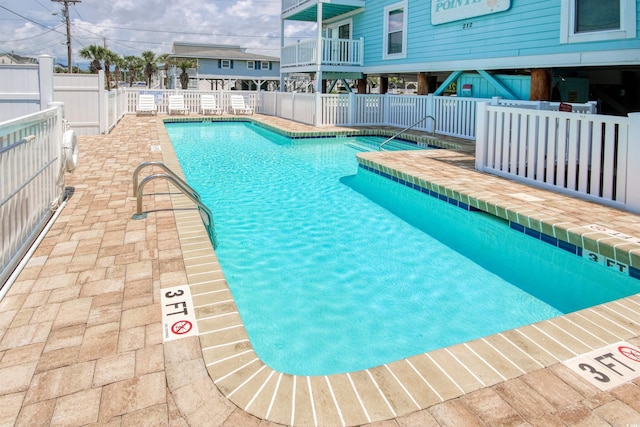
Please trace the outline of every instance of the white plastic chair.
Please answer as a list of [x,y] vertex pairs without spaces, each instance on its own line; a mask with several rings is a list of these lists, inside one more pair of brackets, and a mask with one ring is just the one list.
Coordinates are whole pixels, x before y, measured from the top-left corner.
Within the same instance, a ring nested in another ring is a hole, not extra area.
[[231,107],[233,114],[253,114],[253,109],[245,105],[244,98],[240,95],[231,95],[230,98],[231,103]]
[[190,111],[185,107],[184,100],[184,95],[170,95],[169,98],[168,114],[170,115],[176,112],[188,115]]
[[201,114],[206,115],[208,111],[214,114],[218,114],[222,115],[223,111],[222,108],[217,105],[216,100],[214,95],[201,95]]
[[157,107],[155,104],[155,99],[154,95],[139,94],[138,99],[138,105],[136,111],[137,114],[142,113],[149,113],[155,115],[157,111]]

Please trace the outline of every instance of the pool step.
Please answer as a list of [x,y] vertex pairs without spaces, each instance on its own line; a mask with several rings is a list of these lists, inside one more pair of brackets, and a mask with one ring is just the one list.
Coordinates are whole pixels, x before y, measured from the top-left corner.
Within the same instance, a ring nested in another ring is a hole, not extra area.
[[[357,142],[349,142],[344,144],[348,146],[359,151],[379,151],[379,146],[384,141],[379,138],[372,138],[360,137]],[[384,149],[387,151],[415,150],[422,148],[414,144],[396,140],[391,140],[385,144]]]

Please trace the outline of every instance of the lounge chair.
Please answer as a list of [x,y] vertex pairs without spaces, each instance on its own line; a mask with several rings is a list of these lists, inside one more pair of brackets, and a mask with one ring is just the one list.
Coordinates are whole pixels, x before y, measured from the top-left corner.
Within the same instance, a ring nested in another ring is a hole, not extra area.
[[201,95],[201,114],[206,115],[208,111],[214,114],[218,114],[222,115],[223,111],[222,108],[217,105],[215,95]]
[[157,107],[155,104],[155,99],[154,95],[150,95],[140,94],[138,97],[138,105],[136,110],[136,114],[144,113],[157,114]]
[[170,115],[175,112],[180,113],[187,115],[189,114],[189,110],[185,107],[184,102],[184,95],[170,95],[169,98],[168,114]]
[[231,95],[230,99],[231,103],[231,107],[233,114],[253,114],[253,109],[245,105],[244,98],[240,95]]

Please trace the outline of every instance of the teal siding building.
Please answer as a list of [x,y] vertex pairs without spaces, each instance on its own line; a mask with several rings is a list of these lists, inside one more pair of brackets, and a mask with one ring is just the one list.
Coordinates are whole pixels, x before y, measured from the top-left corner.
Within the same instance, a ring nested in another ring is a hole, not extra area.
[[316,22],[317,40],[282,47],[281,74],[285,80],[289,74],[304,72],[313,77],[318,91],[328,90],[331,80],[343,80],[359,92],[372,89],[366,79],[378,78],[383,92],[388,78],[418,81],[417,94],[452,92],[459,96],[489,97],[494,96],[517,99],[571,98],[576,102],[598,99],[608,112],[623,113],[640,109],[637,90],[640,80],[639,0],[321,0],[282,0],[282,28],[290,21]]

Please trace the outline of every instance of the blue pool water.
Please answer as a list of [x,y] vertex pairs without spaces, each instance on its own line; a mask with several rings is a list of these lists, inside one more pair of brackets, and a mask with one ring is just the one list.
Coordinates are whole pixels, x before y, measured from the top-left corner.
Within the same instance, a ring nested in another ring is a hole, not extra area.
[[505,222],[480,212],[468,212],[357,167],[351,138],[288,139],[249,123],[174,123],[165,125],[187,179],[214,214],[219,246],[216,251],[255,351],[266,364],[279,371],[299,375],[321,375],[362,369],[534,322],[638,292],[640,282],[613,272],[509,228]]

